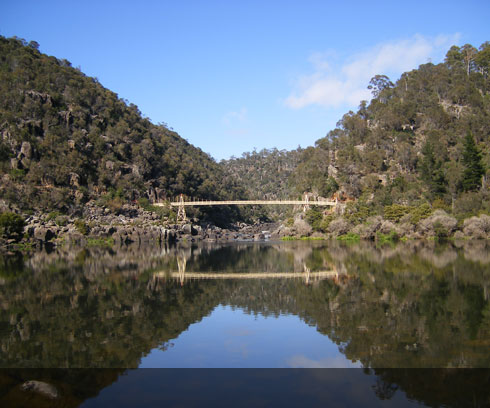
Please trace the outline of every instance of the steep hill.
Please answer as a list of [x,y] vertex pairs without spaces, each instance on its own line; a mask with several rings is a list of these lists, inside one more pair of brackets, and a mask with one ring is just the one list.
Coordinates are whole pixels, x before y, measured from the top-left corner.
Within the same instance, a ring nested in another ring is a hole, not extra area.
[[71,66],[70,62],[40,53],[36,42],[29,43],[21,39],[0,37],[0,198],[21,210],[49,210],[74,211],[90,199],[103,198],[121,203],[143,197],[153,200],[169,198],[183,193],[189,196],[212,199],[242,197],[243,193],[230,178],[225,180],[222,168],[209,156],[183,139],[164,125],[155,125],[142,116],[136,105],[129,103],[101,85],[96,78],[90,78]]
[[[243,153],[241,157],[233,157],[228,160],[221,160],[220,165],[224,168],[226,176],[229,177],[229,182],[235,182],[245,189],[247,195],[252,199],[267,200],[290,199],[295,194],[291,190],[289,179],[299,162],[302,152],[301,148],[289,151],[274,149],[263,149],[259,151],[247,152]],[[242,210],[243,214],[247,214],[249,219],[273,220],[282,219],[290,215],[292,209],[288,206],[261,206],[263,207],[251,208]]]
[[258,199],[270,199],[270,200],[290,198],[291,192],[288,183],[289,178],[298,165],[303,150],[300,148],[291,151],[281,150],[275,149],[263,149],[260,151],[247,152],[243,153],[241,157],[221,161],[220,165],[224,167],[226,174],[244,187],[251,198]]
[[469,44],[460,48],[453,45],[443,63],[436,65],[429,63],[405,74],[394,84],[386,76],[378,75],[370,81],[373,97],[370,103],[362,101],[357,112],[350,111],[341,118],[336,128],[303,152],[298,166],[292,174],[290,182],[298,190],[311,190],[323,196],[330,196],[337,188],[374,212],[381,213],[384,206],[395,204],[404,205],[415,205],[425,202],[438,205],[449,211],[469,214],[489,209],[490,133],[490,43],[486,42],[477,50]]

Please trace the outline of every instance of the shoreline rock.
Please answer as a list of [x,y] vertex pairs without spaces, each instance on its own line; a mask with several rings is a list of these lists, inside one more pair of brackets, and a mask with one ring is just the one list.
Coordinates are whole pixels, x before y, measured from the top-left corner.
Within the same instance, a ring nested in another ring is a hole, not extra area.
[[[38,248],[58,246],[63,243],[73,243],[81,246],[113,243],[119,245],[125,245],[133,243],[142,244],[151,242],[166,243],[203,241],[210,242],[251,241],[256,242],[281,239],[286,237],[297,238],[305,236],[320,239],[334,239],[341,235],[350,234],[357,234],[361,240],[376,240],[378,232],[385,235],[395,233],[397,238],[414,239],[434,238],[443,228],[444,237],[454,239],[488,239],[490,235],[490,217],[486,215],[466,219],[462,228],[457,228],[455,219],[441,211],[436,212],[430,217],[415,225],[405,223],[395,224],[378,216],[369,218],[366,223],[353,226],[341,218],[337,218],[330,223],[327,233],[314,232],[303,218],[302,214],[298,215],[292,224],[285,225],[281,223],[262,223],[251,225],[243,223],[236,223],[225,229],[211,224],[200,223],[196,220],[182,224],[177,224],[162,220],[158,215],[133,204],[126,204],[115,214],[105,207],[99,206],[92,202],[88,202],[79,218],[54,213],[29,215],[25,218],[24,237],[19,243]],[[17,243],[3,240],[0,244],[2,251],[9,250]]]

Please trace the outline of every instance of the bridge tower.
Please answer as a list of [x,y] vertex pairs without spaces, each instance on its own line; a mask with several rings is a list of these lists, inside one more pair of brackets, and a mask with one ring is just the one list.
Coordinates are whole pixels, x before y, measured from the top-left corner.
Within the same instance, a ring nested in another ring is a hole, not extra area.
[[303,212],[306,212],[310,207],[308,203],[309,203],[309,197],[307,192],[305,192],[303,202],[304,202],[303,207]]
[[179,201],[177,216],[177,222],[185,222],[186,220],[186,216],[184,202],[184,198],[183,194],[180,194]]

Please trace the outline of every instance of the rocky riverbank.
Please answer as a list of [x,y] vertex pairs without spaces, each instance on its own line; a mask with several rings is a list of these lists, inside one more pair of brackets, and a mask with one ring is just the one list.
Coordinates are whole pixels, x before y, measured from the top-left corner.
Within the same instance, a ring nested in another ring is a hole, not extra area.
[[19,244],[37,248],[60,246],[65,244],[86,245],[117,245],[172,242],[221,241],[260,241],[271,239],[310,237],[308,238],[340,239],[344,237],[369,240],[397,239],[420,239],[434,237],[440,237],[460,239],[488,239],[490,234],[490,217],[484,214],[466,219],[461,223],[441,210],[437,210],[430,216],[416,223],[404,222],[394,223],[379,216],[371,217],[364,223],[356,225],[350,223],[341,216],[333,219],[323,232],[314,229],[308,222],[304,213],[299,213],[288,223],[263,223],[252,225],[238,223],[222,228],[195,219],[183,224],[175,224],[155,213],[133,204],[123,205],[116,213],[91,201],[86,204],[82,212],[76,217],[53,212],[46,214],[38,214],[21,217],[11,213],[23,222],[15,238],[0,240],[0,250],[10,250]]
[[225,229],[210,224],[200,223],[195,219],[183,224],[177,224],[162,220],[160,216],[152,212],[147,211],[136,205],[124,205],[115,215],[107,208],[98,206],[94,203],[89,203],[85,206],[82,216],[77,218],[55,213],[33,215],[26,217],[25,222],[23,242],[28,242],[36,247],[55,246],[67,243],[72,243],[80,245],[103,243],[123,244],[156,242],[235,241],[259,241],[271,238],[271,232],[278,230],[279,224],[263,224],[249,225],[242,223],[236,223]]

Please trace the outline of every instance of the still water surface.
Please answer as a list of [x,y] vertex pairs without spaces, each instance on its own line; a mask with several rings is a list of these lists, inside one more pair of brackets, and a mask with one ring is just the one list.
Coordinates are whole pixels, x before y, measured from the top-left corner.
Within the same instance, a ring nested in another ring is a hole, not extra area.
[[[280,368],[361,367],[372,370],[407,369],[490,368],[490,252],[486,242],[466,243],[460,247],[415,243],[379,248],[367,243],[351,246],[321,242],[284,242],[183,245],[170,247],[64,248],[50,253],[38,252],[29,257],[2,258],[0,269],[0,368],[58,368],[75,369],[112,368],[116,379],[126,368],[227,367]],[[483,370],[478,377],[487,381],[489,370]],[[447,378],[447,370],[435,370],[430,378],[442,371]],[[106,387],[101,379],[98,390]]]

